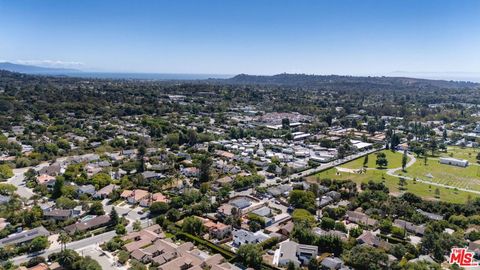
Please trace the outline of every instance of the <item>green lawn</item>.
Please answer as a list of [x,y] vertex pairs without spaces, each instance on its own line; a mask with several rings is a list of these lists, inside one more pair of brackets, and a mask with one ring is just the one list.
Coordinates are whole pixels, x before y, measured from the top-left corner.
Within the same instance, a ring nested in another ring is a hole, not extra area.
[[[379,182],[383,181],[385,185],[389,188],[390,192],[395,195],[399,194],[398,178],[387,175],[383,170],[367,170],[366,173],[361,174],[342,172],[337,175],[337,171],[335,168],[331,168],[308,178],[307,181],[314,182],[318,181],[321,179],[327,178],[335,180],[351,180],[355,182],[359,185],[363,182],[371,180]],[[432,200],[435,198],[435,192],[436,186],[430,186],[419,182],[415,182],[410,180],[411,181],[407,181],[406,191],[410,192],[425,199]],[[455,190],[441,187],[438,187],[440,191],[440,200],[453,203],[466,203],[469,194],[473,198],[477,196],[477,194],[459,191],[453,191]]]
[[[418,159],[414,165],[408,168],[406,173],[398,172],[400,174],[425,180],[461,188],[466,188],[480,191],[480,166],[470,165],[466,168],[442,164],[439,163],[438,159],[429,159],[425,167],[423,159]],[[429,173],[432,177],[427,177]]]
[[[390,150],[379,151],[386,154],[386,157],[388,161],[388,164],[387,168],[398,168],[402,166],[402,158],[403,154],[398,152],[393,152]],[[339,166],[352,169],[359,169],[363,167],[364,157],[362,157],[355,160],[349,162]],[[376,153],[374,153],[369,155],[369,159],[367,164],[368,168],[375,168],[377,167],[376,162]]]
[[444,152],[439,152],[440,156],[445,157],[451,157],[459,159],[463,159],[467,160],[472,163],[477,163],[476,157],[477,155],[480,151],[480,149],[476,148],[463,148],[455,146],[449,146],[446,153]]

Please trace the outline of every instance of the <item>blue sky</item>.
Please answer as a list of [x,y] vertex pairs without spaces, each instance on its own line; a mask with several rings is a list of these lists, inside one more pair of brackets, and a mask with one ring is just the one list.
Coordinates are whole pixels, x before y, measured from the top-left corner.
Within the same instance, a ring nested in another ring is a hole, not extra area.
[[0,59],[16,62],[52,66],[74,67],[86,70],[133,72],[235,74],[239,73],[260,74],[271,74],[287,72],[325,74],[380,75],[396,71],[419,72],[480,72],[480,1],[413,0],[382,1],[362,0],[298,1],[274,0],[244,0],[240,1],[220,0],[129,1],[73,0],[0,0]]

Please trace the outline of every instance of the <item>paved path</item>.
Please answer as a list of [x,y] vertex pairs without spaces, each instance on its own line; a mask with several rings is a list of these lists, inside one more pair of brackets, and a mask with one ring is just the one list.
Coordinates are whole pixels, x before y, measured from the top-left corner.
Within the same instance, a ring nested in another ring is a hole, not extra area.
[[18,188],[16,192],[19,196],[28,200],[29,199],[35,194],[31,189],[25,186],[25,181],[24,183],[25,178],[24,173],[30,169],[32,168],[36,170],[39,170],[49,164],[48,162],[44,162],[36,166],[28,167],[23,168],[13,169],[14,176],[8,179],[7,182],[14,185]]
[[83,256],[89,256],[93,259],[97,261],[100,265],[102,269],[124,270],[128,269],[127,268],[126,266],[118,265],[120,264],[116,263],[115,258],[108,252],[103,251],[98,245],[94,244],[91,245],[86,247],[81,249],[82,250],[76,250]]
[[[416,159],[414,155],[410,154],[407,153],[407,155],[410,159],[407,163],[405,167],[405,169],[406,169],[412,166],[416,161]],[[403,167],[398,167],[396,168],[388,169],[387,172],[388,175],[395,176],[399,176],[394,173],[398,171],[403,169],[401,168]],[[403,152],[402,153],[403,155]]]

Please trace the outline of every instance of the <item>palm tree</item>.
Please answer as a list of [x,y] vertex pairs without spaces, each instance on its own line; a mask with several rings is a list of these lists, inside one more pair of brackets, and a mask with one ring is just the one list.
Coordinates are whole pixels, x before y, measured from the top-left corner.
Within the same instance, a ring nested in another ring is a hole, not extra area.
[[59,264],[66,268],[67,269],[71,268],[71,267],[75,261],[79,260],[79,255],[75,251],[67,249],[66,249],[61,252],[60,253],[58,260]]
[[69,235],[64,232],[60,233],[60,234],[58,238],[58,240],[61,244],[61,249],[62,251],[66,249],[66,244],[71,240]]

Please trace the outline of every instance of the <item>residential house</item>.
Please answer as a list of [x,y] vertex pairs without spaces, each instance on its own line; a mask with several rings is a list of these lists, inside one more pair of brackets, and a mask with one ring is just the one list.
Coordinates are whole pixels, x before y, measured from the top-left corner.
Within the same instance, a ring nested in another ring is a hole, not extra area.
[[151,194],[147,191],[139,189],[134,189],[136,190],[124,190],[120,196],[122,198],[126,200],[127,200],[127,202],[131,204],[135,204],[140,203],[141,200],[148,199],[148,196]]
[[81,221],[71,225],[65,227],[65,231],[70,234],[73,234],[77,232],[83,232],[91,229],[95,229],[104,226],[108,225],[110,222],[110,217],[107,215],[101,215],[103,216],[98,216],[87,220],[85,221]]
[[268,217],[272,215],[272,211],[269,207],[265,206],[263,207],[262,207],[251,212],[252,213],[262,217]]
[[232,227],[229,225],[224,224],[220,222],[215,222],[209,219],[200,217],[196,217],[199,219],[203,222],[204,227],[208,230],[208,232],[211,238],[215,238],[220,240],[230,236],[230,235],[232,231]]
[[341,196],[341,194],[339,192],[335,191],[330,191],[324,194],[324,195],[332,198],[332,199],[336,201],[340,200]]
[[214,181],[220,186],[225,186],[233,182],[233,178],[230,176],[225,176],[216,180]]
[[53,188],[53,187],[55,183],[55,177],[47,174],[42,174],[38,176],[36,180],[37,180],[38,185],[46,185],[48,189],[49,188]]
[[8,245],[10,245],[14,246],[30,242],[31,241],[37,237],[42,236],[49,236],[50,233],[42,226],[29,230],[27,230],[17,233],[11,234],[6,237],[2,239],[0,239],[0,248],[2,248]]
[[343,241],[345,241],[348,239],[348,235],[345,233],[341,231],[335,230],[331,230],[327,231],[317,227],[315,228],[313,228],[313,232],[318,235],[321,236],[332,236],[337,237]]
[[150,194],[140,201],[140,206],[145,207],[149,207],[152,203],[157,202],[169,203],[169,199],[161,193],[157,192],[159,193]]
[[52,176],[57,176],[61,174],[62,172],[62,167],[60,163],[58,162],[56,162],[39,170],[39,175],[46,174]]
[[122,155],[127,157],[130,158],[130,159],[135,157],[138,151],[136,149],[133,149],[129,150],[124,150],[122,151]]
[[431,220],[439,221],[444,219],[445,218],[441,215],[424,211],[420,209],[417,209],[416,211],[427,218]]
[[83,185],[78,187],[77,191],[78,195],[86,195],[93,196],[95,193],[95,186],[89,184],[87,185]]
[[87,164],[84,169],[85,169],[86,172],[88,177],[92,177],[92,176],[101,172],[102,172],[103,168],[102,168],[96,164]]
[[117,188],[119,187],[113,184],[110,184],[102,188],[96,192],[94,193],[93,197],[97,199],[104,199],[110,196],[110,195],[115,189],[119,189]]
[[319,199],[317,199],[317,206],[321,208],[322,208],[328,205],[333,203],[334,201],[334,199],[328,196],[323,196]]
[[357,238],[357,242],[360,244],[365,244],[373,247],[382,248],[387,250],[390,248],[390,244],[387,242],[379,238],[373,233],[370,231],[365,231]]
[[159,173],[152,171],[146,171],[142,173],[143,180],[144,179],[150,181],[150,180],[159,179],[163,177],[164,176],[160,173]]
[[299,244],[290,240],[288,240],[280,243],[279,252],[278,262],[276,262],[276,265],[281,266],[285,266],[291,262],[297,266],[304,265],[308,264],[311,258],[316,258],[318,251],[318,246]]
[[216,150],[215,153],[218,157],[223,158],[229,160],[234,159],[235,156],[236,155],[227,151],[220,150]]
[[241,229],[237,229],[239,230],[235,230],[232,232],[233,238],[233,245],[238,246],[245,244],[255,244],[260,243],[271,237],[261,231],[259,231],[255,232],[255,233]]
[[54,210],[46,211],[43,214],[44,219],[52,219],[58,221],[64,221],[74,217],[75,213],[73,209],[52,209]]
[[329,270],[338,270],[344,267],[344,263],[340,258],[336,257],[328,257],[323,260],[322,259],[321,265],[322,269]]
[[378,221],[361,212],[355,211],[347,211],[346,216],[348,221],[353,223],[365,225],[374,227],[378,225]]
[[396,219],[393,225],[406,230],[407,231],[416,235],[423,236],[425,232],[425,226],[423,225],[416,225],[410,222],[399,219]]
[[188,167],[184,168],[181,168],[181,173],[186,176],[189,177],[197,177],[199,175],[200,171],[198,168],[194,167]]
[[156,224],[139,231],[134,231],[129,233],[122,238],[123,241],[128,241],[128,243],[124,245],[124,249],[128,251],[128,252],[132,252],[137,249],[144,247],[151,244],[157,240],[165,238],[165,236],[162,231],[160,225]]

